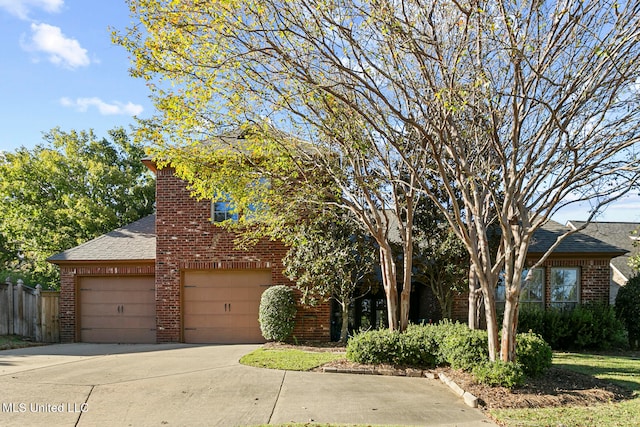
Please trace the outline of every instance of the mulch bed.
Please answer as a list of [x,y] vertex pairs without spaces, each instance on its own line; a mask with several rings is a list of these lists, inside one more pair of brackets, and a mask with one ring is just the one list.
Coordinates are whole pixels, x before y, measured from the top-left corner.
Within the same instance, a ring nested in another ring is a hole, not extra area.
[[[492,387],[477,383],[469,373],[448,368],[438,368],[430,371],[445,374],[462,388],[477,397],[479,405],[486,409],[529,408],[555,407],[568,405],[575,406],[590,406],[600,403],[615,402],[633,398],[632,392],[608,382],[586,375],[559,368],[553,367],[541,378],[531,379],[523,386],[512,389],[501,387]],[[410,370],[386,365],[372,366],[349,362],[345,359],[328,363],[323,367],[332,367],[342,371],[355,370],[375,370],[386,375],[408,375]],[[306,351],[344,351],[344,347],[334,343],[328,343],[322,346],[310,343],[299,345],[291,345],[279,343],[268,343],[265,348],[294,348]],[[315,370],[321,371],[322,367]]]

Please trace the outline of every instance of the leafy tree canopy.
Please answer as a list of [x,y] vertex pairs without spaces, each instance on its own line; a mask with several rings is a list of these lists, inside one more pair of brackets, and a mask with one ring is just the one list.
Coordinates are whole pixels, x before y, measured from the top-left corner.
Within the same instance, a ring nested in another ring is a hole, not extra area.
[[[358,213],[385,252],[385,221],[371,221],[376,212],[384,211],[384,196],[406,194],[399,206],[406,211],[409,225],[417,191],[429,197],[439,208],[466,249],[484,297],[491,359],[515,360],[515,336],[522,273],[533,234],[560,208],[578,202],[591,202],[594,216],[608,203],[622,196],[639,183],[640,110],[639,106],[640,52],[638,0],[621,1],[591,0],[580,1],[480,0],[421,2],[413,0],[321,1],[228,0],[219,2],[128,0],[133,16],[141,23],[115,39],[133,54],[133,75],[148,79],[159,115],[143,125],[153,140],[198,142],[230,122],[270,120],[288,126],[283,129],[317,145],[335,144],[344,171],[354,172],[339,185],[343,195],[357,187],[350,210]],[[501,329],[498,324],[494,291],[501,273],[505,279],[506,299]],[[391,262],[381,262],[388,301],[394,300],[395,271]],[[497,254],[492,253],[489,231],[497,227],[501,233]],[[411,260],[411,232],[403,238],[405,260]],[[402,298],[400,312],[406,312],[409,298]],[[355,201],[374,202],[359,210]],[[440,200],[441,187],[450,200]],[[396,171],[406,169],[407,181]],[[389,309],[390,324],[396,314]],[[402,192],[389,190],[397,185]]]
[[124,129],[116,128],[108,131],[109,138],[99,138],[91,131],[65,131],[55,128],[44,135],[44,143],[29,149],[23,147],[11,152],[4,152],[0,158],[0,243],[2,247],[2,268],[9,271],[25,273],[44,285],[57,286],[57,270],[46,262],[46,258],[152,213],[155,197],[155,179],[141,162],[145,152],[142,145],[131,141]]

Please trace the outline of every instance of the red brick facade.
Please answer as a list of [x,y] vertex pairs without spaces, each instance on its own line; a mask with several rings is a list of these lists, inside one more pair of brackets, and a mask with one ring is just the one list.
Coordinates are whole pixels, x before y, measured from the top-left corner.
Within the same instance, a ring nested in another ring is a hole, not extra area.
[[[186,270],[227,269],[270,269],[272,273],[272,285],[293,285],[282,273],[283,267],[281,261],[286,253],[286,248],[280,243],[265,239],[247,251],[234,249],[234,235],[213,224],[210,220],[211,214],[210,200],[198,201],[191,197],[186,187],[185,182],[175,177],[171,168],[157,170],[156,219],[156,290],[157,342],[182,342],[181,310],[181,275]],[[329,304],[324,304],[313,308],[299,307],[294,335],[298,340],[329,340],[330,328],[329,318],[330,314]]]
[[[234,235],[215,225],[210,221],[211,213],[210,201],[198,201],[191,197],[185,182],[175,177],[172,169],[157,170],[156,219],[156,262],[136,262],[116,261],[61,263],[60,323],[62,343],[79,341],[79,278],[83,276],[108,276],[155,275],[156,323],[156,342],[161,343],[183,341],[182,308],[182,276],[186,270],[232,269],[270,269],[272,276],[272,284],[294,285],[283,274],[282,259],[287,252],[283,244],[265,239],[246,252],[234,249]],[[330,337],[330,304],[326,303],[312,308],[299,306],[293,335],[300,340],[315,340],[328,341]]]
[[[545,270],[545,305],[548,309],[551,304],[550,286],[551,280],[551,268],[556,267],[577,267],[580,271],[580,280],[579,289],[580,295],[579,302],[582,303],[597,301],[609,303],[610,279],[611,281],[610,257],[579,258],[561,257],[550,257],[542,266]],[[468,314],[468,293],[463,293],[455,298],[452,316],[455,320],[466,322]],[[528,266],[534,263],[529,261]]]

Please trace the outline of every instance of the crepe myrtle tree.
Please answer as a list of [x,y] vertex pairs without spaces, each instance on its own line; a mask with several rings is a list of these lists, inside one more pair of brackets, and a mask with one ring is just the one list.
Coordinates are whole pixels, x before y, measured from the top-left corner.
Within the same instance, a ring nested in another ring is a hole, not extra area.
[[292,237],[292,244],[283,262],[285,266],[285,275],[295,282],[302,295],[302,301],[313,304],[319,301],[334,300],[340,306],[342,318],[340,341],[345,343],[348,335],[349,315],[350,305],[359,297],[366,295],[371,289],[371,281],[376,259],[376,249],[373,239],[364,232],[359,223],[352,216],[333,210],[324,212],[318,217],[299,226]]
[[[521,276],[533,234],[559,209],[578,202],[591,203],[590,221],[606,205],[637,185],[640,164],[637,157],[640,123],[638,88],[640,61],[640,1],[450,0],[424,3],[413,0],[315,1],[230,0],[223,2],[128,0],[134,19],[140,23],[114,39],[133,53],[132,75],[148,79],[159,115],[141,124],[146,136],[161,142],[171,136],[187,144],[230,122],[268,120],[318,147],[339,147],[335,154],[345,166],[367,171],[335,182],[344,194],[357,185],[353,203],[365,201],[359,218],[377,238],[392,229],[370,219],[374,212],[385,212],[383,200],[371,198],[371,188],[379,193],[395,185],[412,195],[422,194],[432,199],[468,252],[473,272],[483,295],[491,359],[514,360]],[[506,300],[500,340],[494,293],[500,275],[505,279]],[[499,229],[498,251],[491,251],[490,232]],[[407,197],[397,206],[412,210],[416,198]],[[340,169],[316,167],[328,176],[340,176]],[[389,270],[385,290],[389,295],[396,291]],[[570,230],[539,259],[543,262],[563,237],[578,230]],[[445,203],[439,198],[442,191],[449,197]],[[391,189],[385,195],[399,194]]]

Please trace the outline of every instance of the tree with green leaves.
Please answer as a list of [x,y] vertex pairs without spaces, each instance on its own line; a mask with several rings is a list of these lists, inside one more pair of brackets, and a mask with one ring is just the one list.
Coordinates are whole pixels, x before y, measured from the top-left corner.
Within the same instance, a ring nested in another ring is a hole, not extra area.
[[[223,2],[128,0],[134,18],[141,23],[115,39],[133,54],[133,75],[151,80],[152,97],[160,114],[142,124],[146,134],[161,142],[172,138],[190,145],[218,133],[225,125],[266,120],[318,148],[337,143],[336,159],[348,169],[366,171],[343,181],[342,192],[357,187],[356,200],[369,203],[360,220],[378,237],[391,230],[371,221],[372,212],[385,212],[385,197],[401,193],[389,188],[396,184],[408,196],[396,205],[412,212],[418,193],[432,199],[468,252],[475,277],[483,294],[491,360],[514,361],[519,297],[528,249],[534,234],[556,211],[573,203],[586,202],[592,205],[591,219],[607,205],[635,187],[640,179],[640,109],[637,84],[640,74],[639,1],[610,2],[603,0],[571,1],[517,1],[453,0],[425,3],[412,0],[336,1],[230,0]],[[503,320],[499,328],[494,292],[499,277],[505,278],[506,298]],[[390,285],[391,264],[382,262],[387,296],[399,290]],[[500,238],[497,252],[492,251],[490,235],[497,228]],[[570,230],[538,260],[543,263],[564,237],[580,230]],[[411,259],[410,237],[405,240],[405,264]],[[381,199],[371,198],[371,189],[386,191]],[[326,176],[340,176],[337,169],[325,169]],[[401,227],[412,228],[409,215]],[[398,318],[390,309],[390,322]],[[401,299],[399,313],[408,299]]]
[[369,292],[371,288],[371,276],[374,269],[376,257],[376,247],[373,239],[367,235],[357,221],[351,216],[337,212],[324,212],[319,216],[301,224],[291,236],[291,246],[283,261],[285,266],[285,275],[295,282],[297,287],[302,293],[303,302],[314,304],[320,301],[334,300],[341,308],[342,319],[340,341],[346,343],[349,323],[349,308],[353,301]]
[[47,257],[72,247],[152,213],[155,199],[155,178],[140,161],[145,156],[143,146],[130,140],[124,129],[118,128],[108,131],[109,138],[99,138],[91,131],[65,131],[55,128],[44,135],[45,143],[37,145],[32,149],[22,147],[10,152],[5,152],[0,159],[0,233],[4,247],[12,249],[11,253],[3,257],[3,269],[23,274],[45,285],[57,287],[57,269],[46,261]]

